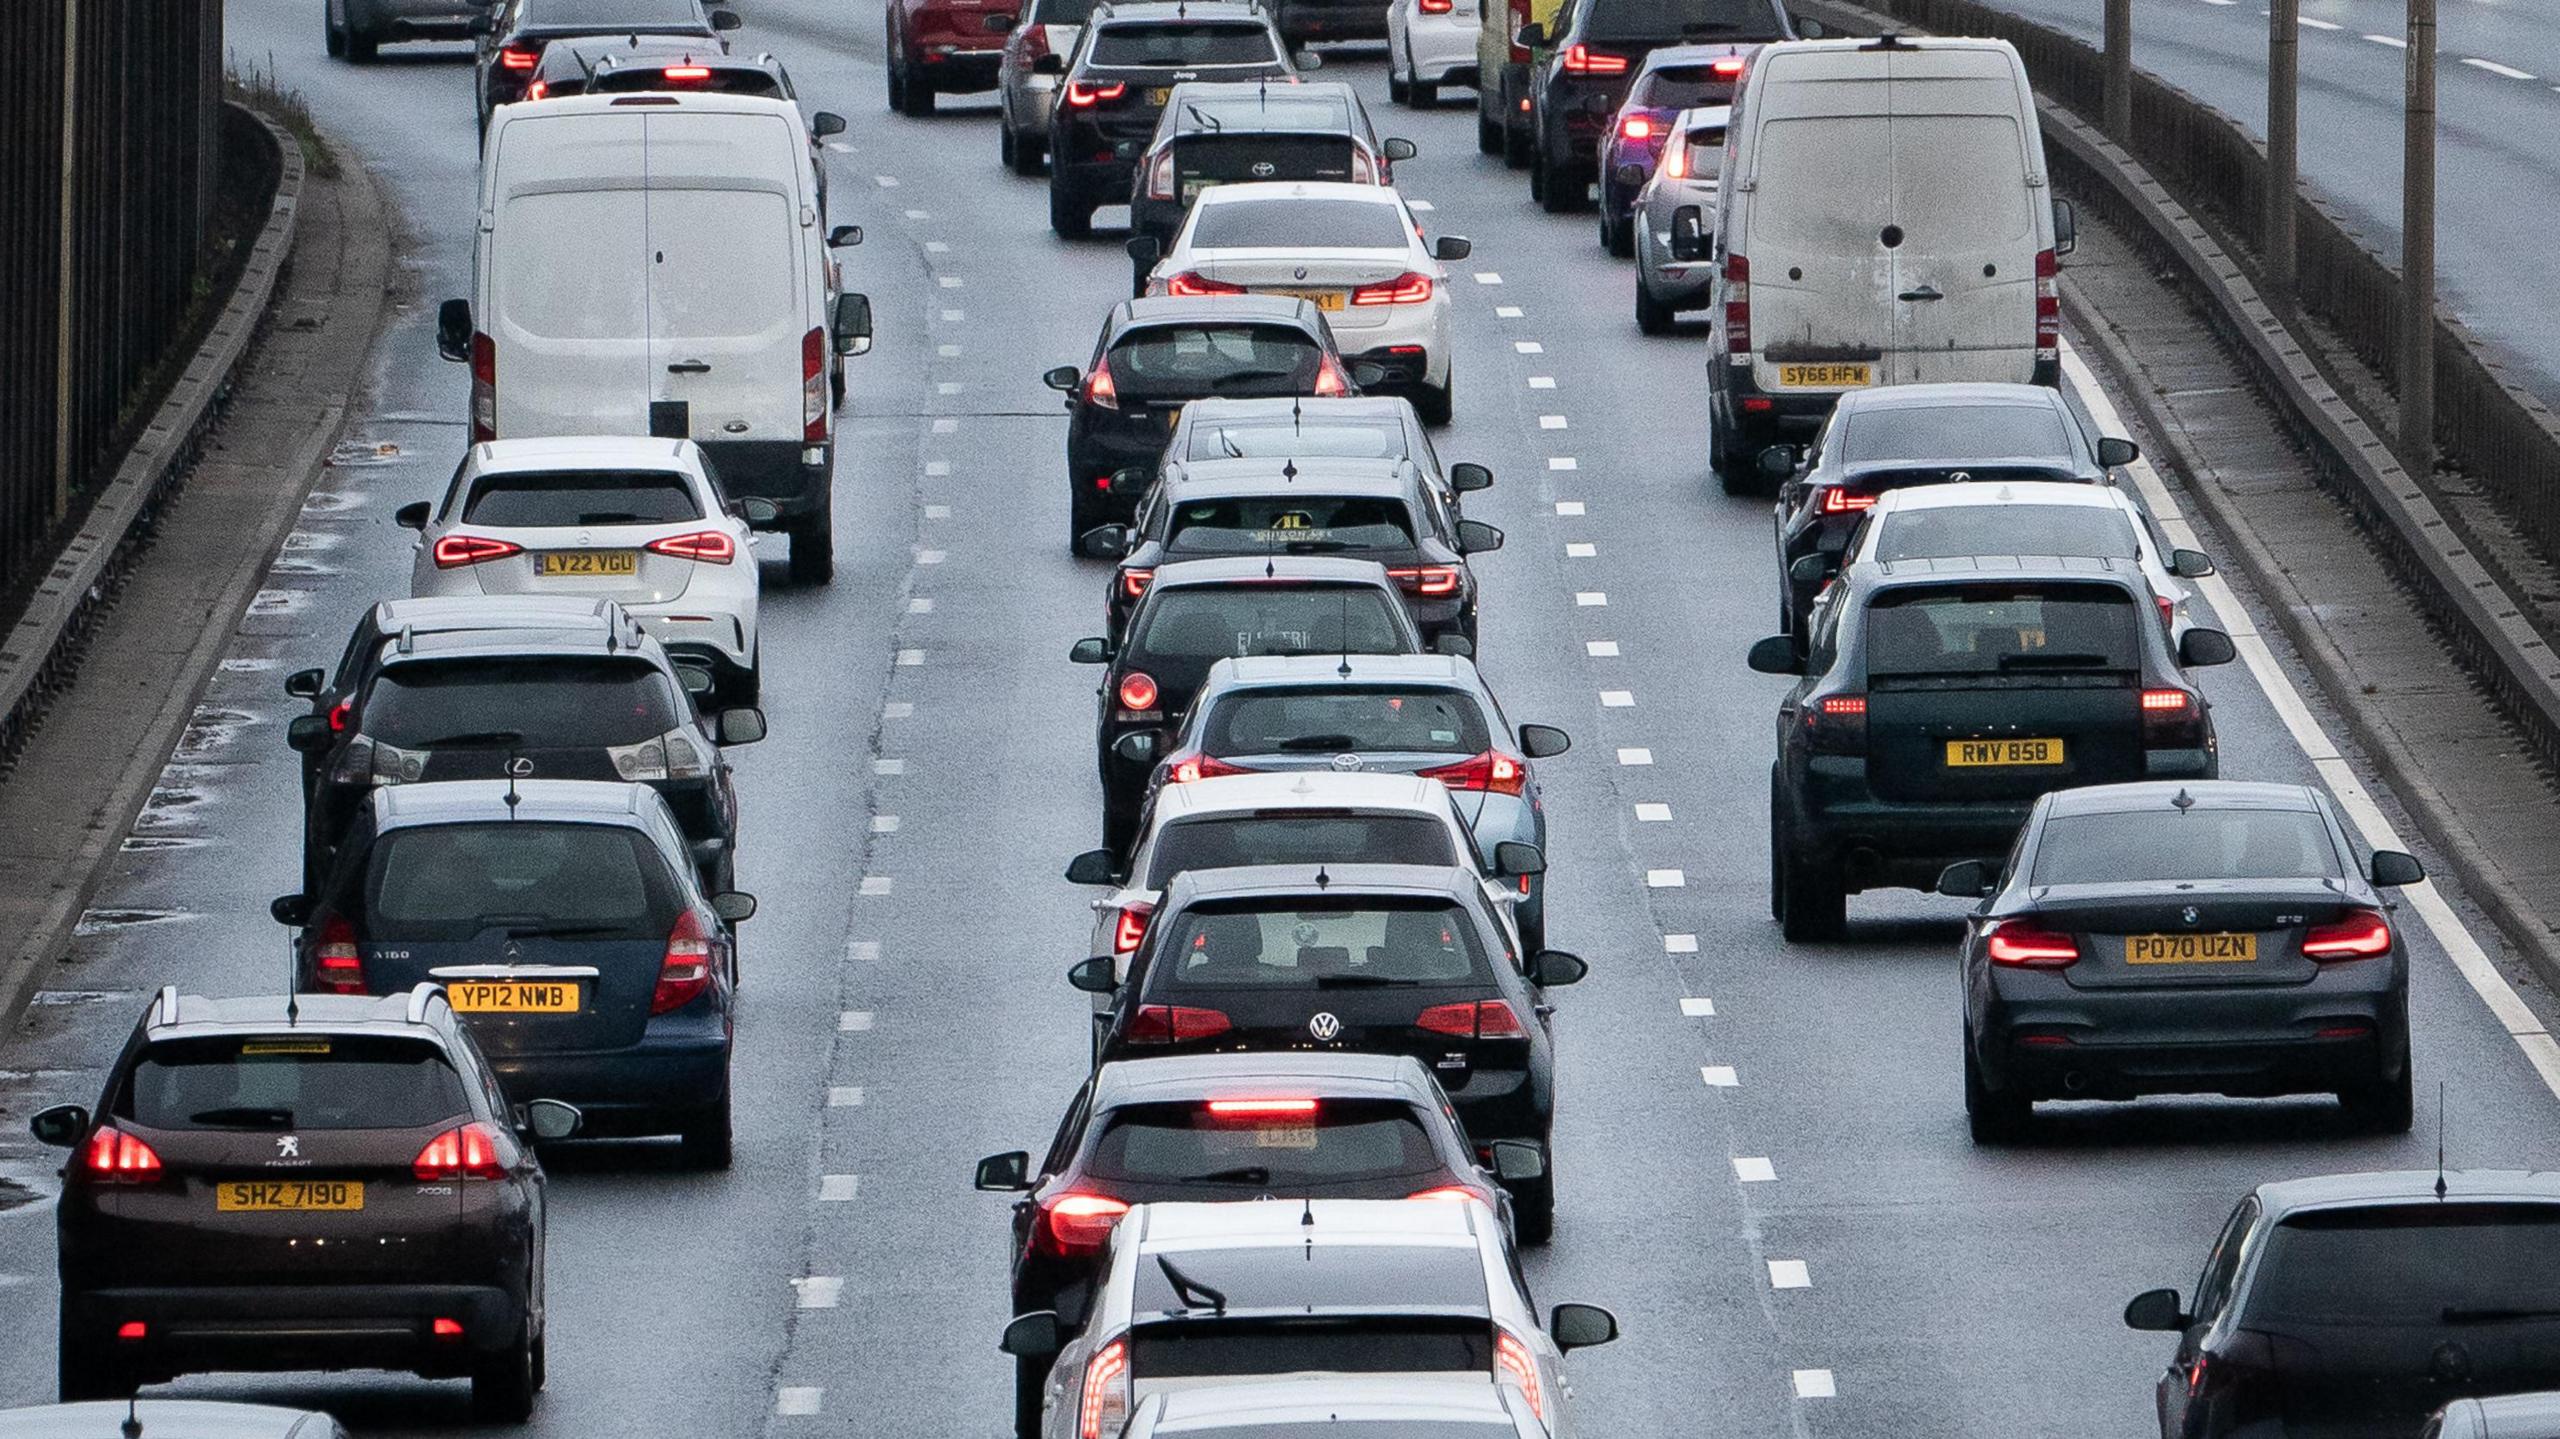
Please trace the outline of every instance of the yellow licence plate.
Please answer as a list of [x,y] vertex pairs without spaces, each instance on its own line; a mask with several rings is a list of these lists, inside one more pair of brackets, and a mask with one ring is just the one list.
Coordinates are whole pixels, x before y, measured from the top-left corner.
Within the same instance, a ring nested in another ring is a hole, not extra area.
[[543,577],[578,576],[630,577],[636,575],[638,551],[634,550],[593,550],[589,551],[545,551],[539,555],[538,574]]
[[1313,1150],[1317,1144],[1316,1128],[1313,1124],[1262,1127],[1255,1131],[1256,1148],[1272,1149]]
[[2064,742],[2055,738],[2008,738],[2002,739],[1955,740],[1946,742],[1945,762],[1950,767],[2058,766],[2065,762]]
[[2248,933],[2182,933],[2135,935],[2126,937],[2125,959],[2128,964],[2159,965],[2245,963],[2257,960],[2257,935]]
[[1268,293],[1275,295],[1298,298],[1311,302],[1321,311],[1338,312],[1344,308],[1345,299],[1344,292],[1336,290],[1294,289],[1271,289]]
[[267,1180],[259,1181],[221,1182],[216,1185],[217,1212],[274,1212],[359,1211],[364,1208],[364,1185],[356,1181],[300,1180]]
[[1170,87],[1152,87],[1147,91],[1149,104],[1160,107],[1168,103],[1171,92]]
[[1829,364],[1781,364],[1778,368],[1778,381],[1781,386],[1811,388],[1865,387],[1872,384],[1871,365],[1863,363],[1833,363]]
[[447,999],[455,1012],[574,1013],[580,1010],[579,985],[565,982],[494,982],[464,981],[447,984]]

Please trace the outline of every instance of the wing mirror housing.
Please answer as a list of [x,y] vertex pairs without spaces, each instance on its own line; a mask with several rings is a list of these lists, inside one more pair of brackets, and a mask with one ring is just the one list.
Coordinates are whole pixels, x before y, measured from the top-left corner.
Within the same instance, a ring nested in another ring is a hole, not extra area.
[[1544,1157],[1536,1144],[1519,1140],[1496,1140],[1491,1145],[1494,1175],[1506,1186],[1535,1181],[1546,1174],[1547,1168]]
[[1756,468],[1763,478],[1775,481],[1783,481],[1794,476],[1797,470],[1797,458],[1792,448],[1784,445],[1771,445],[1762,450],[1756,460]]
[[1712,257],[1701,206],[1684,205],[1675,208],[1671,221],[1670,246],[1673,260],[1686,263],[1704,262]]
[[1065,56],[1052,52],[1041,56],[1033,61],[1031,68],[1033,74],[1049,76],[1063,76],[1066,69]]
[[1936,882],[1936,893],[1946,897],[1978,900],[1990,894],[1993,888],[1991,867],[1982,860],[1969,860],[1953,864],[1944,869]]
[[1065,1335],[1057,1312],[1044,1310],[1019,1315],[1006,1326],[999,1344],[1000,1351],[1018,1358],[1041,1359],[1054,1357],[1063,1347]]
[[991,34],[1008,34],[1017,22],[1017,14],[997,12],[984,16],[984,29]]
[[2368,872],[2370,881],[2377,886],[2394,887],[2420,883],[2425,877],[2424,865],[2414,856],[2401,851],[2377,850],[2371,855]]
[[1462,555],[1491,552],[1503,548],[1504,532],[1489,524],[1474,520],[1461,520],[1457,527],[1457,547]]
[[1573,953],[1556,950],[1543,950],[1532,956],[1527,969],[1527,979],[1542,988],[1565,986],[1580,982],[1589,972],[1589,963]]
[[724,921],[734,925],[750,920],[758,910],[758,902],[753,895],[740,891],[726,891],[712,897],[711,906],[715,914]]
[[1323,68],[1324,61],[1320,54],[1312,50],[1302,50],[1295,53],[1291,58],[1292,67],[1299,71],[1313,71]]
[[1064,873],[1065,880],[1072,884],[1094,886],[1119,884],[1124,874],[1114,854],[1109,849],[1095,849],[1081,853],[1071,860]]
[[2187,630],[2179,642],[2179,661],[2183,667],[2204,667],[2230,663],[2236,656],[2236,648],[2229,634],[2219,630],[2198,627]]
[[[1411,140],[1399,137],[1387,137],[1382,142],[1382,156],[1389,162],[1409,161],[1417,157],[1419,149]],[[1444,256],[1440,258],[1464,258]]]
[[426,527],[430,520],[432,508],[428,501],[415,501],[399,507],[394,513],[395,524],[402,528],[421,531]]
[[454,362],[469,362],[474,327],[471,306],[468,300],[456,298],[443,301],[439,308],[436,335],[437,350],[441,358]]
[[316,698],[321,692],[326,680],[325,672],[317,667],[294,672],[287,676],[284,682],[284,691],[288,696],[300,698]]
[[574,1136],[583,1125],[583,1112],[572,1104],[548,1098],[537,1098],[524,1105],[518,1130],[538,1140],[559,1140]]
[[2173,549],[2170,558],[2170,571],[2173,576],[2183,579],[2198,579],[2211,576],[2216,573],[2215,564],[2209,556],[2197,549]]
[[2128,439],[2117,437],[2102,437],[2097,443],[2097,457],[2100,464],[2107,467],[2119,467],[2132,464],[2140,458],[2140,450],[2136,443]]
[[[845,132],[848,127],[844,117],[833,112],[818,111],[811,118],[811,135],[821,139]],[[858,227],[840,227],[857,229],[857,238],[852,243],[859,243]]]
[[1113,471],[1111,478],[1114,491],[1124,493],[1143,490],[1152,482],[1153,474],[1148,466],[1125,466]]
[[983,1192],[1020,1192],[1030,1189],[1030,1158],[1026,1151],[1011,1151],[982,1158],[976,1165],[974,1187]]
[[1113,960],[1108,957],[1097,956],[1079,962],[1069,968],[1068,977],[1071,987],[1083,992],[1094,994],[1110,994],[1118,990],[1119,984]]
[[1451,466],[1448,472],[1448,478],[1452,491],[1460,494],[1477,492],[1490,488],[1494,481],[1493,472],[1481,463],[1461,462]]
[[870,301],[866,294],[848,292],[837,296],[833,313],[832,336],[834,353],[841,356],[856,356],[869,353],[873,339],[873,319]]
[[73,1146],[88,1127],[90,1116],[85,1107],[75,1104],[65,1104],[48,1107],[31,1116],[29,1122],[30,1133],[41,1143],[49,1147],[66,1148]]
[[1777,635],[1764,638],[1753,645],[1747,655],[1748,667],[1758,673],[1777,675],[1797,675],[1803,672],[1791,638],[1785,635]]
[[1571,746],[1570,734],[1556,727],[1539,724],[1523,724],[1518,727],[1517,735],[1525,757],[1536,759],[1546,758],[1565,753]]
[[1534,844],[1523,841],[1499,841],[1495,847],[1495,871],[1502,877],[1515,878],[1543,874],[1547,867],[1543,852]]
[[831,230],[828,237],[829,248],[846,248],[858,246],[864,242],[865,234],[862,227],[858,225],[838,225]]
[[713,9],[708,12],[713,29],[717,32],[729,32],[742,28],[743,20],[733,12],[723,9]]
[[678,663],[673,668],[681,686],[688,696],[698,703],[710,694],[715,687],[714,677],[706,665]]
[[1389,373],[1383,366],[1367,361],[1355,361],[1348,366],[1349,373],[1354,385],[1365,391],[1376,387],[1386,382]]
[[1472,658],[1475,652],[1474,644],[1463,635],[1454,633],[1442,633],[1433,640],[1432,653],[1447,657]]
[[1649,173],[1644,167],[1630,163],[1617,167],[1614,178],[1621,187],[1641,188],[1649,178]]
[[1556,1305],[1549,1316],[1549,1336],[1562,1351],[1608,1344],[1619,1337],[1619,1326],[1612,1312],[1597,1305],[1569,1302]]
[[737,514],[752,527],[763,528],[773,525],[780,519],[780,508],[773,500],[764,497],[750,496],[738,500],[735,507]]
[[280,896],[270,902],[270,917],[281,925],[298,928],[307,924],[312,913],[313,905],[309,896],[298,893]]
[[1042,382],[1047,388],[1066,393],[1073,393],[1081,383],[1082,371],[1071,365],[1061,365],[1043,373]]
[[1548,34],[1543,24],[1533,21],[1520,26],[1513,34],[1513,43],[1524,49],[1536,50],[1545,47],[1548,41]]
[[2054,230],[2054,249],[2057,257],[2070,255],[2075,251],[2077,226],[2076,208],[2068,201],[2057,198],[2054,202],[2053,222]]
[[723,746],[751,744],[764,739],[768,733],[766,718],[759,707],[738,707],[721,711],[717,719],[718,741]]
[[1148,764],[1155,759],[1158,746],[1157,736],[1152,731],[1135,731],[1121,736],[1112,746],[1112,752],[1117,758],[1132,764]]
[[1068,654],[1069,662],[1086,665],[1106,664],[1111,657],[1107,641],[1097,637],[1087,637],[1074,642]]
[[1472,242],[1467,236],[1445,235],[1435,239],[1433,246],[1433,258],[1442,261],[1463,261],[1472,255]]
[[1127,526],[1116,524],[1105,524],[1086,531],[1078,538],[1077,547],[1083,557],[1095,559],[1116,560],[1127,554],[1132,545],[1133,534]]
[[1131,237],[1124,246],[1125,251],[1134,262],[1141,265],[1152,266],[1162,258],[1165,246],[1160,238],[1151,234],[1139,234]]
[[332,733],[326,717],[318,715],[295,716],[287,725],[286,738],[289,747],[296,752],[305,754],[318,753],[328,747]]
[[1827,554],[1812,553],[1800,557],[1789,566],[1789,578],[1795,583],[1805,585],[1819,585],[1831,579],[1837,572],[1837,559]]
[[468,33],[475,37],[485,37],[495,33],[495,17],[493,13],[485,13],[472,17],[468,24]]
[[1818,20],[1805,17],[1791,17],[1794,21],[1797,31],[1797,38],[1811,40],[1826,38],[1830,33],[1826,25]]
[[2134,1297],[2125,1307],[2123,1318],[2127,1327],[2138,1331],[2161,1332],[2181,1332],[2191,1323],[2191,1317],[2182,1310],[2180,1293],[2175,1289],[2163,1288],[2144,1292]]

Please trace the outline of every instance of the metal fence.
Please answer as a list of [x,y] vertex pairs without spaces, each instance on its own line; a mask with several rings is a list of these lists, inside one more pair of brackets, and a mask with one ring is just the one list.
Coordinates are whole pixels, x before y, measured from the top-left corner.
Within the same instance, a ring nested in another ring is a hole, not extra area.
[[223,79],[222,0],[10,0],[9,44],[0,47],[0,595],[16,590],[31,569],[50,563],[50,542],[82,507],[85,487],[103,482],[135,423],[140,391],[184,332],[203,279],[205,227],[216,193]]

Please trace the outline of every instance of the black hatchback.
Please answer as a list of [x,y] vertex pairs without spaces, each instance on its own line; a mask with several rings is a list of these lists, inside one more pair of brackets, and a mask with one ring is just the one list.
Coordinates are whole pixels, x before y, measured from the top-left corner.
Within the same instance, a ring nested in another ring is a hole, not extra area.
[[1185,871],[1173,877],[1122,986],[1110,957],[1087,960],[1070,971],[1076,988],[1116,996],[1099,1055],[1103,1062],[1153,1055],[1244,1050],[1345,1051],[1409,1055],[1430,1065],[1477,1145],[1510,1138],[1536,1145],[1543,1160],[1539,1177],[1511,1185],[1521,1239],[1538,1244],[1550,1234],[1555,1203],[1548,1144],[1554,1109],[1554,1056],[1546,988],[1578,982],[1588,971],[1581,958],[1557,951],[1520,956],[1473,869],[1383,865],[1291,866]]
[[2036,798],[2056,789],[2148,779],[2213,779],[2219,750],[2205,698],[2180,668],[2229,662],[2235,649],[2223,631],[2191,627],[2172,652],[2146,578],[2134,560],[1990,557],[1860,564],[1820,595],[1809,622],[1809,654],[1800,659],[1792,636],[1765,637],[1748,654],[1753,670],[1801,677],[1779,706],[1770,786],[1771,904],[1790,941],[1839,939],[1849,893],[1884,887],[1935,889],[1947,865],[2006,854]]
[[1185,82],[1174,89],[1137,168],[1130,197],[1132,235],[1153,241],[1153,251],[1133,247],[1138,294],[1156,257],[1170,247],[1194,198],[1204,189],[1223,183],[1299,180],[1392,184],[1392,164],[1417,154],[1410,140],[1380,138],[1354,87],[1344,82],[1318,82],[1276,87],[1267,83]]
[[707,8],[703,0],[491,0],[493,10],[475,22],[475,98],[479,128],[484,135],[495,108],[524,99],[548,45],[557,40],[597,36],[669,36],[693,39],[708,47],[725,50],[722,34],[741,28],[741,18],[727,8]]
[[1534,21],[1515,32],[1515,42],[1535,51],[1527,95],[1515,97],[1529,115],[1531,184],[1534,197],[1551,213],[1582,210],[1599,175],[1600,150],[1641,64],[1655,48],[1684,44],[1766,43],[1798,39],[1794,21],[1777,0],[1586,0],[1559,10],[1556,30]]

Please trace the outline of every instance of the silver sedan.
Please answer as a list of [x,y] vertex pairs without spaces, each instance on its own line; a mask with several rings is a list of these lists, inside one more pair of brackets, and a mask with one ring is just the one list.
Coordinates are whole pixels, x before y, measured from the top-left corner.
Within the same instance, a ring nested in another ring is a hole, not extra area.
[[[1674,120],[1658,164],[1633,201],[1637,266],[1636,316],[1639,329],[1646,334],[1667,333],[1679,312],[1707,305],[1715,276],[1715,262],[1705,245],[1714,228],[1729,106],[1684,109]],[[1675,245],[1675,229],[1683,239]]]

